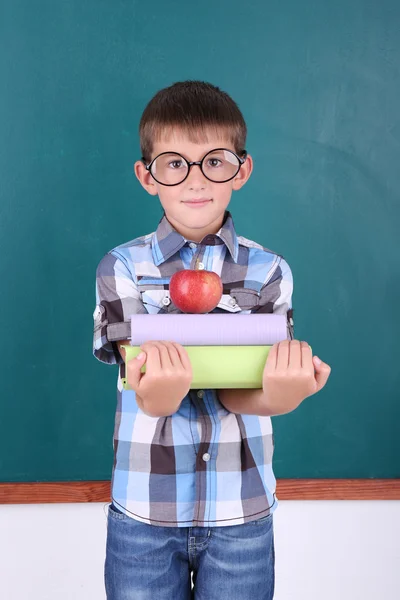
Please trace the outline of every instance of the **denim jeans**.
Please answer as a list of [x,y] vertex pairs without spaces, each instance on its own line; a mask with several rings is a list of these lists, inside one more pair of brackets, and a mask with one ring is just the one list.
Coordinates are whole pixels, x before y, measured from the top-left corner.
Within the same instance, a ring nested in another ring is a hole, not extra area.
[[[105,567],[105,584],[108,600],[272,600],[274,593],[275,554],[274,549],[273,515],[240,525],[213,527],[168,527],[149,525],[128,517],[111,504],[108,510],[107,537]],[[191,583],[191,572],[193,576],[193,590]]]

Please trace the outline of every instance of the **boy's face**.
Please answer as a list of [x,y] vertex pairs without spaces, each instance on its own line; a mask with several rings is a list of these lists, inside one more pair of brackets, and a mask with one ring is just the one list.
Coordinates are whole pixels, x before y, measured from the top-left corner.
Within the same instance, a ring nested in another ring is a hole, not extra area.
[[[229,181],[222,183],[213,182],[206,178],[198,165],[191,166],[188,176],[183,182],[173,186],[166,186],[158,183],[146,169],[142,161],[135,162],[135,173],[144,188],[152,195],[158,195],[167,217],[169,221],[177,231],[187,239],[199,242],[208,234],[218,232],[222,225],[225,211],[230,201],[232,191],[240,189],[246,182],[250,176],[253,164],[251,156],[247,155],[246,160],[235,177]],[[222,134],[218,134],[212,130],[207,132],[207,139],[197,143],[191,142],[186,132],[172,129],[167,134],[154,144],[151,160],[164,152],[171,152],[180,153],[188,162],[199,161],[212,149],[223,148],[236,152],[229,138]],[[208,200],[204,205],[189,205],[190,201],[201,199]]]

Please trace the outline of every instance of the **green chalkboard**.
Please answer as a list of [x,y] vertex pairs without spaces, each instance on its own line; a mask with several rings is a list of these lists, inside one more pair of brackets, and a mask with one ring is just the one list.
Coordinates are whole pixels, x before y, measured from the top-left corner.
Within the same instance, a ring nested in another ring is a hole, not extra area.
[[218,85],[238,101],[249,126],[247,149],[254,158],[255,170],[245,189],[233,195],[230,206],[237,232],[285,256],[294,275],[295,338],[307,340],[319,356],[333,367],[328,386],[292,413],[273,419],[275,432],[275,470],[277,477],[330,478],[388,478],[400,476],[399,278],[400,160],[400,6],[396,0],[339,0],[333,3],[316,0],[272,2],[234,0],[201,5],[155,0],[148,6],[135,1],[61,0],[43,1],[5,0],[0,7],[0,159],[0,289],[2,348],[0,366],[0,482],[109,479],[111,472],[117,367],[103,365],[91,355],[96,266],[108,249],[155,229],[163,212],[158,199],[145,194],[131,168],[140,155],[137,128],[144,106],[157,90],[181,79],[201,79]]

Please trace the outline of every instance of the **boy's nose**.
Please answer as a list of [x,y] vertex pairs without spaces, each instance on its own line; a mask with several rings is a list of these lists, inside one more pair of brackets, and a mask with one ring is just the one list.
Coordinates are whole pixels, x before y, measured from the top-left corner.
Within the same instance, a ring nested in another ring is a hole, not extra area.
[[188,176],[186,182],[190,189],[204,189],[207,184],[207,179],[202,172],[199,165],[192,165]]

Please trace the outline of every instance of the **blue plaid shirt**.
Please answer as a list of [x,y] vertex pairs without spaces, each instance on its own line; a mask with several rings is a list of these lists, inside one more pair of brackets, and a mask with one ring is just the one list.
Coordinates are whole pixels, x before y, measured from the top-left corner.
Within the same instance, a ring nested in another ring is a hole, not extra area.
[[218,233],[206,235],[200,243],[188,240],[175,230],[164,213],[155,231],[118,246],[108,252],[99,263],[96,272],[96,307],[94,313],[93,353],[96,358],[105,363],[119,365],[114,440],[114,462],[111,487],[113,501],[122,512],[139,521],[154,525],[180,527],[237,525],[266,516],[277,508],[276,483],[272,467],[274,440],[270,417],[231,413],[220,403],[217,389],[190,390],[174,415],[163,417],[150,417],[138,407],[134,390],[123,390],[121,380],[125,375],[125,365],[118,351],[117,340],[130,339],[130,315],[134,313],[180,313],[169,297],[169,279],[178,270],[199,268],[217,272],[223,281],[223,294],[220,302],[213,312],[226,313],[275,313],[287,315],[287,339],[293,339],[292,298],[293,283],[291,270],[284,258],[259,244],[236,234],[231,213],[226,210],[224,222]]

